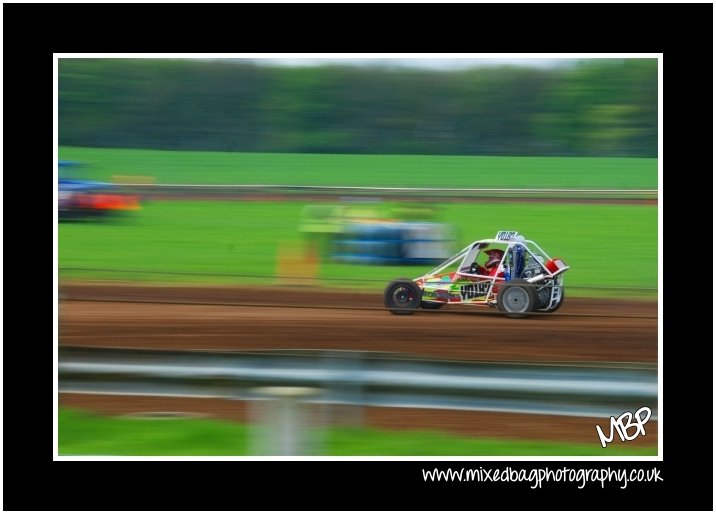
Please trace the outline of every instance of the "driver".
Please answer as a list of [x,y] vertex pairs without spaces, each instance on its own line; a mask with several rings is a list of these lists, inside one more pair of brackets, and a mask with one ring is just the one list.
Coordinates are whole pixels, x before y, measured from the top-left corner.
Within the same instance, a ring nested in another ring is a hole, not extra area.
[[484,251],[488,258],[487,259],[483,267],[476,262],[471,265],[470,272],[472,274],[492,276],[503,276],[503,272],[498,274],[499,265],[502,260],[504,253],[504,251],[500,249],[492,249]]
[[486,274],[490,276],[502,276],[502,273],[498,274],[499,265],[504,255],[504,251],[500,249],[492,249],[485,252],[488,257],[485,266]]

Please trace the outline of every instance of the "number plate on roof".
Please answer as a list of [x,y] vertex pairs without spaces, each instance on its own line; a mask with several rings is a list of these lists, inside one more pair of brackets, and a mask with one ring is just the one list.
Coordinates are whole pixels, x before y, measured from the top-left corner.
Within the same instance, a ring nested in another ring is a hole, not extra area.
[[497,235],[495,237],[496,240],[503,241],[510,241],[515,240],[518,235],[518,231],[498,231]]

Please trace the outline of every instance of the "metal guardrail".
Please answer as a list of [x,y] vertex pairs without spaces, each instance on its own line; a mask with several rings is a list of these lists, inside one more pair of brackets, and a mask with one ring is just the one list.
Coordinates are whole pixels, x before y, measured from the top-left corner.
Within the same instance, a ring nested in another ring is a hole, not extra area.
[[658,189],[573,189],[551,188],[452,188],[418,187],[378,187],[310,185],[252,184],[151,184],[125,183],[120,186],[126,191],[144,195],[178,195],[190,193],[206,195],[283,195],[340,196],[344,195],[357,196],[387,196],[465,198],[479,197],[486,198],[527,198],[562,199],[657,199]]
[[321,392],[309,402],[374,406],[477,410],[590,417],[610,417],[647,406],[652,410],[652,419],[657,419],[657,371],[654,365],[559,365],[431,361],[377,353],[326,351],[260,352],[231,352],[135,350],[59,346],[59,392],[198,397],[214,397],[253,400],[260,399],[255,388],[283,386],[316,388]]

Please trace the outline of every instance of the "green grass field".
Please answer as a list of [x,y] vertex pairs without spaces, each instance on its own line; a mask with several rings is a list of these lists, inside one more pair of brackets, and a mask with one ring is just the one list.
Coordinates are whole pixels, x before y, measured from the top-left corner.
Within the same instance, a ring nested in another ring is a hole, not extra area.
[[[298,229],[304,202],[232,201],[176,201],[147,201],[139,212],[121,218],[87,222],[61,223],[58,228],[58,257],[61,279],[86,279],[187,284],[272,284],[282,271],[277,258],[281,248],[296,253],[306,248],[306,240]],[[357,186],[627,188],[652,189],[657,187],[656,159],[613,159],[247,154],[60,148],[60,158],[91,163],[87,178],[108,180],[117,175],[153,177],[157,183],[236,183],[353,185]],[[646,288],[647,293],[632,291],[626,295],[657,297],[657,207],[646,205],[448,202],[440,204],[438,221],[454,224],[457,232],[456,250],[476,239],[491,237],[500,229],[518,230],[544,248],[551,256],[563,258],[571,267],[564,280],[571,296],[616,294],[589,287]],[[248,426],[211,420],[157,420],[109,419],[61,408],[59,417],[60,455],[247,455]],[[567,445],[529,441],[476,440],[429,432],[386,432],[364,429],[328,429],[322,454],[335,456],[482,455],[515,456],[656,455],[656,449],[627,446]],[[430,266],[365,266],[323,262],[317,270],[323,286],[365,287],[380,291],[396,277],[415,277],[429,270]]]
[[[247,456],[250,451],[250,439],[256,430],[247,425],[209,419],[141,419],[104,417],[75,409],[60,408],[58,422],[59,455],[144,456]],[[613,444],[602,450],[595,436],[595,444],[573,444],[524,440],[474,439],[428,431],[385,431],[363,428],[329,428],[322,431],[317,454],[328,456],[585,456],[656,456],[656,447],[642,447],[624,444]]]
[[60,147],[59,159],[82,161],[89,167],[81,173],[88,178],[109,181],[115,176],[152,177],[158,184],[265,184],[467,188],[575,188],[598,189],[656,189],[658,184],[657,173],[657,159],[641,158],[580,158],[452,156],[294,154],[196,152]]
[[[298,251],[305,247],[306,240],[298,229],[303,202],[252,202],[157,201],[145,204],[141,211],[121,219],[87,222],[61,223],[58,230],[58,253],[61,278],[114,279],[160,282],[210,283],[266,283],[269,277],[282,274],[276,259],[280,248]],[[456,225],[458,250],[475,239],[491,237],[500,229],[516,229],[535,241],[552,256],[561,257],[572,267],[566,276],[566,283],[575,295],[594,295],[596,291],[580,290],[586,287],[657,288],[657,210],[655,206],[636,205],[481,203],[448,203],[440,209],[439,220]],[[382,289],[387,281],[403,276],[414,277],[428,271],[431,266],[372,266],[321,262],[318,273],[325,285]],[[77,268],[114,271],[72,271],[67,268]]]

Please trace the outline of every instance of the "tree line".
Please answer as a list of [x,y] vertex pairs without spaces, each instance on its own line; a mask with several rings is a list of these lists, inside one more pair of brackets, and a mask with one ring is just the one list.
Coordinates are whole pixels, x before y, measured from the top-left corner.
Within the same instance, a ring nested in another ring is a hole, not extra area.
[[320,153],[547,156],[600,156],[653,157],[657,156],[658,98],[657,65],[656,59],[590,59],[568,67],[545,69],[507,66],[445,72],[413,69],[339,66],[271,67],[240,61],[157,59],[62,58],[59,62],[59,144],[66,146],[137,148],[179,150]]

